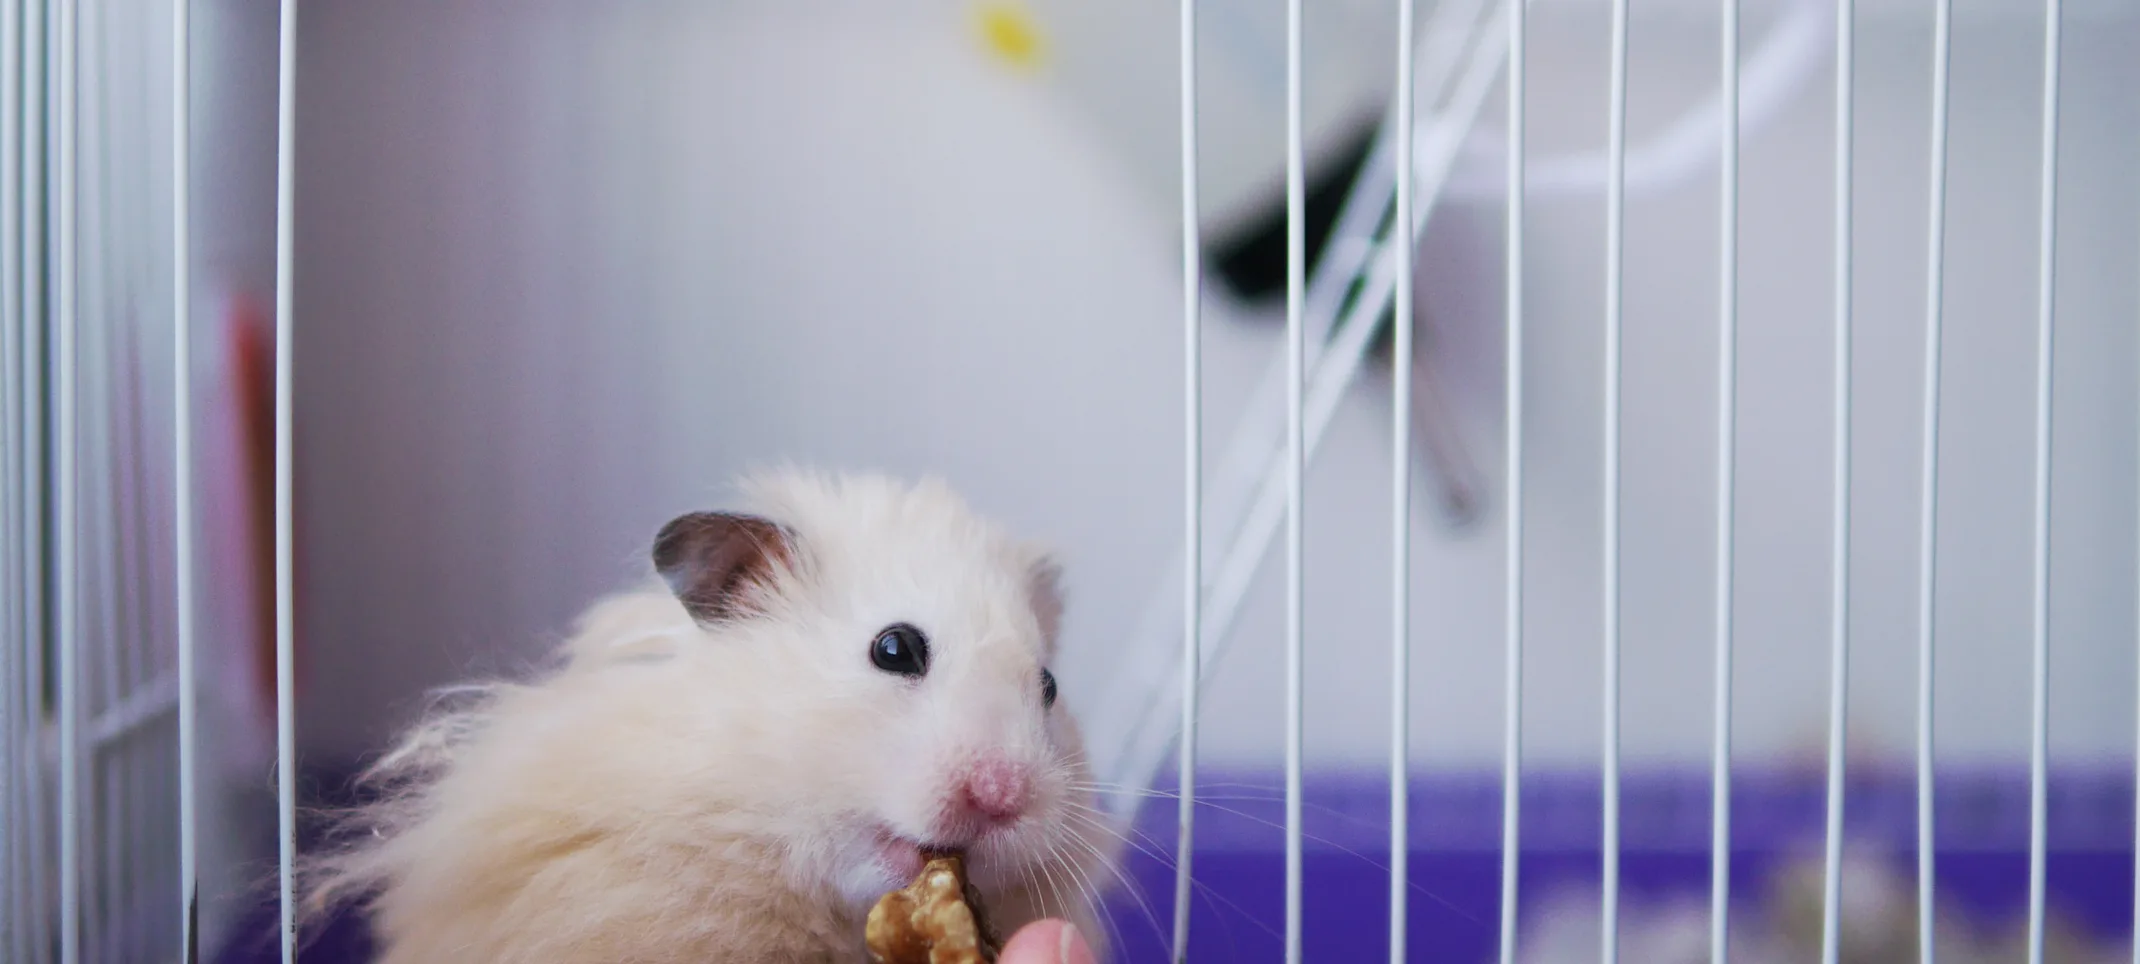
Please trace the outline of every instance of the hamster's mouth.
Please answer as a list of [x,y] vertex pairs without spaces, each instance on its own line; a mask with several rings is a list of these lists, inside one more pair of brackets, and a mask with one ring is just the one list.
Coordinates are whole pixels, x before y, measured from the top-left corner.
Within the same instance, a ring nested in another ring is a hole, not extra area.
[[903,880],[910,879],[918,873],[927,859],[948,849],[923,841],[897,834],[888,827],[879,827],[876,832],[875,848],[878,860],[894,878]]
[[897,879],[904,880],[914,877],[929,859],[956,854],[970,867],[987,860],[978,852],[986,849],[977,841],[961,845],[922,840],[900,834],[886,826],[879,826],[875,833],[875,847],[877,860],[890,875]]

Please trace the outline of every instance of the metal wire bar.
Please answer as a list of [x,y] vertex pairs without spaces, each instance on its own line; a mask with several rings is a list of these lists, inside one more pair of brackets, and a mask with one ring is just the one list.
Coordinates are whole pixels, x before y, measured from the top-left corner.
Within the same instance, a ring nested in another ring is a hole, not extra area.
[[1840,951],[1840,908],[1848,663],[1851,405],[1852,271],[1854,0],[1838,0],[1835,97],[1834,326],[1833,501],[1829,731],[1827,754],[1822,946],[1822,964],[1837,964]]
[[1410,603],[1411,495],[1410,450],[1414,349],[1415,173],[1413,156],[1416,109],[1413,102],[1416,66],[1415,0],[1399,0],[1396,108],[1395,221],[1390,249],[1394,278],[1392,413],[1392,566],[1390,820],[1389,960],[1394,964],[1406,961],[1409,848]]
[[1187,961],[1191,912],[1195,785],[1202,656],[1202,563],[1203,553],[1201,303],[1202,284],[1197,121],[1196,0],[1180,0],[1180,87],[1184,381],[1184,544],[1182,694],[1177,813],[1178,831],[1172,954],[1176,964]]
[[1303,426],[1305,347],[1303,320],[1306,266],[1305,211],[1302,99],[1302,0],[1287,0],[1286,82],[1287,153],[1286,158],[1287,219],[1287,471],[1286,568],[1287,572],[1285,786],[1285,958],[1288,964],[1299,964],[1302,958],[1303,852],[1304,621],[1303,617],[1304,481],[1305,448]]
[[2038,285],[2033,518],[2031,791],[2028,917],[2028,956],[2030,964],[2043,964],[2045,951],[2047,853],[2048,743],[2050,692],[2050,558],[2052,425],[2056,275],[2057,155],[2061,50],[2062,0],[2045,0],[2044,50],[2039,208]]
[[77,470],[79,435],[76,391],[77,259],[76,151],[77,147],[76,33],[78,9],[75,0],[58,0],[55,16],[56,155],[54,181],[56,215],[54,223],[55,299],[52,392],[54,419],[52,504],[53,508],[53,568],[58,696],[60,864],[60,950],[62,964],[80,964],[82,948],[82,756],[79,745],[81,695]]
[[1735,478],[1737,397],[1739,166],[1740,110],[1740,0],[1722,0],[1720,167],[1718,391],[1716,510],[1713,695],[1710,961],[1723,964],[1728,960],[1731,847],[1731,802],[1735,555]]
[[1523,500],[1523,334],[1524,170],[1526,135],[1526,0],[1507,0],[1508,52],[1507,105],[1506,298],[1504,378],[1506,506],[1504,723],[1499,964],[1517,964],[1522,710],[1523,568],[1524,505]]
[[1625,178],[1629,0],[1612,0],[1610,74],[1608,100],[1608,174],[1606,198],[1606,257],[1604,319],[1604,349],[1602,558],[1603,570],[1603,745],[1601,962],[1617,964],[1619,958],[1618,917],[1620,890],[1620,675],[1621,667],[1620,594],[1621,356],[1623,323]]
[[296,851],[296,763],[294,685],[293,407],[294,305],[294,241],[296,26],[297,0],[280,0],[275,252],[274,381],[274,539],[276,704],[281,947],[284,964],[296,964],[296,934],[293,874]]
[[198,957],[198,937],[193,909],[198,883],[198,705],[194,597],[194,558],[191,313],[190,179],[191,113],[190,82],[191,0],[172,0],[172,151],[171,155],[173,418],[175,628],[178,690],[179,888],[180,962],[194,964]]
[[1952,0],[1934,0],[1934,31],[1928,219],[1924,364],[1922,380],[1918,606],[1917,847],[1918,948],[1921,964],[1934,964],[1936,943],[1935,909],[1934,704],[1939,428],[1945,256]]

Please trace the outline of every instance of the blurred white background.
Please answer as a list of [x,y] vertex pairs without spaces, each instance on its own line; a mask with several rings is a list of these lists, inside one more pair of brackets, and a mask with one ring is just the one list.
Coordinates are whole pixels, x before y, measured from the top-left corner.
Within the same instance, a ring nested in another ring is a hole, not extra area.
[[[1172,5],[1036,5],[1046,60],[1025,72],[992,57],[967,6],[318,2],[302,22],[298,323],[308,690],[299,711],[308,756],[351,757],[374,746],[429,687],[530,659],[594,596],[638,576],[649,534],[672,513],[717,502],[734,471],[770,460],[943,474],[1018,527],[1062,546],[1074,597],[1064,691],[1089,716],[1109,706],[1111,670],[1179,532],[1180,358]],[[2026,751],[2036,163],[2041,33],[2027,4],[1961,3],[1956,36],[1939,605],[1941,758],[2020,760]],[[2140,75],[2132,4],[2071,4],[2065,60],[2053,542],[2054,751],[2062,761],[2127,755],[2133,746],[2137,322],[2140,317]],[[1823,734],[1827,660],[1832,92],[1826,67],[1744,145],[1737,739],[1753,757],[1813,747]],[[1699,763],[1708,750],[1714,448],[1716,185],[1714,169],[1629,200],[1624,483],[1625,742],[1631,759]],[[1929,9],[1870,2],[1859,20],[1852,726],[1870,745],[1907,748],[1913,719],[1916,492],[1929,92]],[[1540,763],[1595,758],[1599,702],[1601,196],[1541,197],[1531,206],[1528,749]],[[1309,478],[1310,765],[1377,764],[1385,754],[1387,380],[1367,378],[1347,401]],[[1489,764],[1500,749],[1501,544],[1499,507],[1465,534],[1417,522],[1415,743],[1422,764]],[[1470,190],[1438,208],[1422,250],[1422,337],[1486,466],[1498,466],[1501,201],[1483,153]],[[1605,5],[1543,0],[1533,20],[1532,144],[1541,153],[1603,144]],[[1221,763],[1274,762],[1280,743],[1279,571],[1274,555],[1208,700],[1207,754]],[[1280,103],[1257,100],[1255,46],[1208,43],[1207,84],[1245,105],[1211,120],[1219,227],[1276,189],[1283,159]],[[1714,85],[1716,25],[1707,4],[1639,4],[1633,26],[1632,131],[1637,142]],[[1281,346],[1274,309],[1217,300],[1209,304],[1207,437],[1222,441],[1248,388]],[[1370,66],[1329,73],[1314,129],[1377,107],[1389,26],[1332,15],[1307,56]],[[1749,49],[1775,17],[1773,3],[1748,4]],[[1503,107],[1490,102],[1477,139],[1490,155]]]

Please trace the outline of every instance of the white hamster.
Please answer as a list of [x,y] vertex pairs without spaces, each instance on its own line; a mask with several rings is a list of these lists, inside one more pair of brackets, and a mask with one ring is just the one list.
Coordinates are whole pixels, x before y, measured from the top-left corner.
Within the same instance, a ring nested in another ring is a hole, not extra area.
[[863,922],[870,905],[917,873],[923,848],[963,848],[990,921],[1003,937],[1039,916],[1065,917],[1098,943],[1094,904],[1120,860],[1120,838],[1102,824],[1078,727],[1060,705],[1051,672],[1061,608],[1055,563],[975,513],[941,482],[781,471],[747,480],[748,513],[691,513],[663,528],[652,552],[665,585],[605,599],[586,614],[557,668],[530,682],[473,686],[474,704],[422,722],[370,771],[382,799],[343,815],[335,845],[310,862],[306,904],[313,913],[359,898],[370,913],[382,964],[864,962]]

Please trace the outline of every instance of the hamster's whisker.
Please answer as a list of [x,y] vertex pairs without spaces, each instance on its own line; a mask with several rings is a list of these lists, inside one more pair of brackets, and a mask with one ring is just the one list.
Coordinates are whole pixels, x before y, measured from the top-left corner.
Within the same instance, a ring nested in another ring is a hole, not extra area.
[[1021,862],[1018,868],[1018,874],[1023,888],[1033,896],[1038,913],[1043,916],[1051,916],[1063,913],[1061,907],[1051,912],[1047,906],[1048,898],[1054,896],[1052,889],[1043,886],[1035,874],[1035,864],[1031,862]]
[[[1096,917],[1110,930],[1112,939],[1118,948],[1126,942],[1125,935],[1112,907],[1101,896],[1089,877],[1080,872],[1075,861],[1069,860],[1066,855],[1057,854],[1065,870],[1081,888],[1086,903],[1096,911]],[[1161,933],[1156,918],[1147,907],[1141,907],[1156,936]],[[1077,838],[1071,837],[1064,840],[1073,840]],[[1164,935],[1159,938],[1164,941]]]
[[[1192,875],[1190,882],[1197,892],[1215,912],[1221,911],[1222,904],[1273,938],[1283,940],[1283,935],[1239,904]],[[1169,870],[1173,869],[1175,865],[1170,859],[1151,852],[1142,847],[1137,847],[1140,851]],[[1100,829],[1113,831],[1101,823]],[[1088,822],[1093,818],[1084,817]]]
[[1084,814],[1072,813],[1071,816],[1083,821],[1094,829],[1101,831],[1118,840],[1170,871],[1174,869],[1175,865],[1173,858],[1160,852],[1155,842],[1150,846],[1133,839],[1103,821]]
[[[1281,803],[1285,800],[1282,792],[1274,792],[1267,795],[1224,795],[1203,793],[1201,786],[1193,801],[1196,805],[1245,816],[1218,805],[1222,803]],[[1385,829],[1385,824],[1327,805],[1303,801],[1303,808],[1353,826],[1371,829]],[[1112,792],[1120,796],[1134,796],[1150,799],[1179,801],[1179,793],[1157,790],[1137,790],[1125,788],[1115,791],[1095,786],[1077,788],[1088,792],[1103,793]],[[1231,786],[1260,789],[1246,785],[1236,784]],[[1229,785],[1215,784],[1212,789]]]
[[1053,859],[1052,849],[1051,852],[1042,854],[1041,859],[1033,864],[1033,869],[1037,869],[1047,880],[1047,892],[1056,898],[1060,910],[1066,911],[1068,900],[1061,882],[1056,877],[1049,864]]
[[[1080,833],[1072,833],[1063,839],[1081,847],[1089,854],[1093,862],[1111,872],[1124,890],[1137,902],[1139,909],[1153,928],[1155,934],[1163,945],[1167,940],[1166,932],[1160,925],[1155,912],[1144,895],[1131,879],[1094,844]],[[1077,861],[1068,861],[1065,865],[1084,879],[1090,899],[1096,903],[1100,902],[1101,892],[1091,879],[1088,868]]]
[[[1070,842],[1091,847],[1069,824],[1063,824],[1049,838],[1049,851],[1048,863],[1060,865],[1064,874],[1076,888],[1074,892],[1081,896],[1085,904],[1093,910],[1095,919],[1107,928],[1115,945],[1120,948],[1126,941],[1126,935],[1113,907],[1104,899],[1104,895],[1064,846]],[[1131,896],[1138,901],[1140,911],[1161,941],[1165,940],[1155,915],[1133,886],[1128,886]]]
[[[1302,833],[1303,840],[1331,848],[1387,873],[1387,865],[1364,854],[1323,837],[1314,834]],[[1285,831],[1285,827],[1279,823],[1199,798],[1196,803],[1216,811],[1250,821],[1274,830]],[[1480,919],[1439,895],[1415,883],[1409,883],[1409,889],[1476,924],[1485,924]],[[1099,811],[1084,807],[1094,813]],[[1087,816],[1088,822],[1094,818]]]

